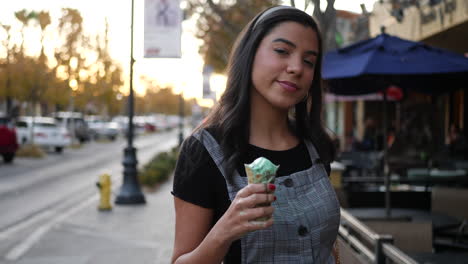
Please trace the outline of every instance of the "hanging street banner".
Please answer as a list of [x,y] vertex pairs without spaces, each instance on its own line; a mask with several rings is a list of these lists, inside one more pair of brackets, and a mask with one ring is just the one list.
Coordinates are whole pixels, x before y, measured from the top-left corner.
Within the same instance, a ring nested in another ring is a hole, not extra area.
[[182,18],[182,11],[180,8],[180,0],[145,0],[144,33],[144,58],[181,58],[181,34],[182,28],[181,24]]

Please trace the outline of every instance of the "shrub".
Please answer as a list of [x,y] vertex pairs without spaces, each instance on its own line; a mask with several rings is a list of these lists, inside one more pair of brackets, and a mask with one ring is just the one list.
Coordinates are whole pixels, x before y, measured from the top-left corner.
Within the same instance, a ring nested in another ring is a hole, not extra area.
[[154,157],[146,164],[143,167],[139,172],[139,182],[143,185],[152,188],[166,181],[169,177],[175,167],[176,162],[178,153],[178,148],[174,148],[167,152],[163,152],[159,153]]
[[24,144],[26,145],[21,145],[16,154],[19,157],[40,158],[42,158],[47,155],[46,154],[39,146],[31,144]]

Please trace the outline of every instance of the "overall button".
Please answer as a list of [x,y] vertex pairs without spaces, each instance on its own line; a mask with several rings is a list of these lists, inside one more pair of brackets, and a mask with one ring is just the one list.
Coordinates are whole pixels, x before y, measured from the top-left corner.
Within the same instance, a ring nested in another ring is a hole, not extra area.
[[298,229],[298,234],[301,236],[306,236],[308,233],[308,229],[306,227],[301,225]]
[[293,187],[294,184],[292,179],[289,178],[284,181],[284,185],[287,187]]

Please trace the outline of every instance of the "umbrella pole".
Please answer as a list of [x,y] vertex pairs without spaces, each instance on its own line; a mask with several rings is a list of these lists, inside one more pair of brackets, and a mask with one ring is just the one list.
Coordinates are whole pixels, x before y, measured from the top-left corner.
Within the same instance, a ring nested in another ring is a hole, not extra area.
[[383,170],[384,174],[385,194],[385,204],[386,218],[390,218],[391,216],[390,205],[390,178],[387,157],[387,151],[388,147],[387,142],[388,124],[387,107],[387,90],[385,89],[383,93],[383,148]]

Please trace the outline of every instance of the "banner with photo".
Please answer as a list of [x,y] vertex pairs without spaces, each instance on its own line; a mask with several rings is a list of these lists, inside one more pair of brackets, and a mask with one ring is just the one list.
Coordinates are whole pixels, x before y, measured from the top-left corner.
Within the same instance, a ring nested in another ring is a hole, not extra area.
[[145,0],[144,13],[144,58],[181,58],[181,34],[182,28],[181,24],[182,18],[182,11],[180,8],[180,0]]

